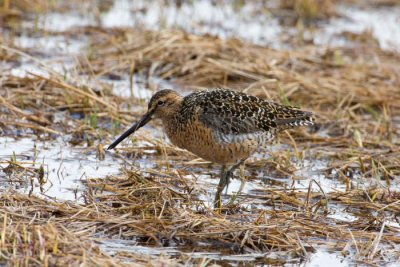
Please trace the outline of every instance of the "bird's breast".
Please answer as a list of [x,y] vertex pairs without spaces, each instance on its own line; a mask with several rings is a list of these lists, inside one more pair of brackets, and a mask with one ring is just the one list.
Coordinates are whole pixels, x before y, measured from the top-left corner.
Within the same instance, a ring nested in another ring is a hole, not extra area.
[[225,134],[214,129],[212,129],[206,126],[199,120],[193,120],[183,124],[171,120],[169,121],[163,121],[165,130],[168,137],[173,144],[181,148],[183,148],[204,159],[213,162],[221,164],[233,164],[243,159],[246,159],[258,149],[273,138],[273,134],[268,132],[261,131],[252,133],[238,134]]

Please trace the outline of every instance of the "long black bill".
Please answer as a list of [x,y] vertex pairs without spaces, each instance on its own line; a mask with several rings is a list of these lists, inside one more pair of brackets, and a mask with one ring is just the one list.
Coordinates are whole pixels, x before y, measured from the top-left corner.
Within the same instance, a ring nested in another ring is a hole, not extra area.
[[133,133],[137,130],[145,125],[151,120],[152,114],[152,113],[147,112],[141,119],[125,132],[116,140],[106,149],[110,150],[113,149],[121,142],[127,137]]

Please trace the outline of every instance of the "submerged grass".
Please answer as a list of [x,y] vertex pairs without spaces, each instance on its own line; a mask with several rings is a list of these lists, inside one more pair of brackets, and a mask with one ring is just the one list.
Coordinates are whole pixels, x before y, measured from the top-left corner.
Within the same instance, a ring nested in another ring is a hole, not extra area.
[[[371,39],[371,34],[350,35],[358,44],[354,47],[325,48],[308,45],[285,51],[258,46],[233,39],[224,40],[210,36],[199,36],[178,31],[117,28],[82,27],[56,34],[72,36],[78,31],[90,40],[90,46],[79,57],[79,61],[62,76],[25,50],[4,42],[0,49],[0,58],[7,63],[21,63],[21,58],[29,60],[47,74],[29,73],[23,77],[11,74],[12,65],[7,65],[8,71],[1,72],[0,109],[0,129],[2,136],[26,135],[49,141],[60,136],[68,138],[69,146],[85,146],[101,160],[107,157],[122,158],[121,175],[88,179],[84,185],[83,203],[58,201],[48,198],[29,196],[9,190],[0,194],[0,263],[12,265],[56,265],[123,266],[134,263],[140,266],[175,266],[186,265],[201,266],[226,263],[221,256],[232,256],[231,261],[245,264],[249,255],[260,264],[303,263],[313,252],[323,249],[339,253],[357,263],[380,264],[400,261],[398,228],[400,160],[400,78],[399,53],[382,51]],[[263,170],[282,178],[274,183],[237,196],[236,202],[227,204],[220,212],[213,211],[204,199],[206,189],[199,185],[204,176],[214,176],[211,164],[148,134],[135,135],[132,146],[111,154],[104,152],[104,146],[122,127],[131,124],[146,108],[144,101],[133,97],[126,99],[115,95],[107,84],[99,82],[94,85],[89,81],[127,77],[133,82],[135,75],[165,78],[185,90],[198,90],[207,87],[228,87],[286,104],[298,105],[317,114],[317,123],[314,128],[285,132],[277,142],[295,148],[269,152],[270,157],[250,159],[247,165],[246,179],[257,180],[256,170]],[[296,170],[305,160],[327,160],[327,167],[320,172],[326,177],[345,185],[345,189],[325,193],[317,181],[306,176],[310,189],[300,190],[281,181],[296,177]],[[30,183],[32,179],[42,180],[44,169],[30,161],[19,162],[16,155],[1,160],[0,177],[14,183]],[[147,256],[124,248],[112,256],[101,247],[108,242],[116,242],[128,240],[147,247],[177,247],[180,251],[174,256]],[[301,17],[314,17],[313,5],[322,2],[330,5],[331,1],[285,1],[288,9],[295,9]],[[333,209],[341,209],[356,219],[352,220],[334,219]],[[135,162],[144,159],[154,163],[155,167],[138,169]],[[212,258],[209,254],[214,252],[218,255]],[[132,106],[139,107],[130,112]]]
[[[94,237],[102,223],[95,219],[108,215],[97,212],[94,206],[81,206],[71,202],[58,202],[8,191],[0,194],[1,209],[0,216],[0,263],[6,263],[10,266],[75,266],[79,265],[90,266],[161,266],[170,265],[179,266],[176,260],[172,261],[167,258],[151,258],[133,253],[124,255],[124,260],[109,256],[101,250]],[[135,265],[125,263],[130,259]]]
[[[274,188],[267,189],[259,197],[267,208],[246,208],[242,205],[226,207],[222,212],[216,213],[197,198],[195,189],[187,187],[185,179],[178,179],[172,176],[160,178],[155,175],[144,177],[138,172],[127,171],[122,175],[105,179],[92,179],[88,181],[84,204],[77,204],[73,202],[58,202],[11,192],[5,192],[0,196],[1,206],[0,249],[3,260],[19,265],[74,265],[79,264],[113,266],[124,266],[123,261],[132,260],[138,265],[157,266],[184,263],[198,264],[205,261],[195,254],[203,252],[211,253],[216,252],[225,255],[235,255],[240,262],[240,254],[254,254],[258,263],[267,263],[271,258],[298,262],[322,247],[331,251],[340,251],[345,254],[353,253],[357,261],[381,263],[386,261],[395,262],[400,258],[396,244],[400,242],[397,228],[385,224],[385,215],[399,213],[398,194],[383,189],[367,192],[360,190],[338,193],[310,193]],[[99,249],[103,241],[133,240],[139,245],[154,247],[182,247],[183,255],[177,260],[155,257],[144,257],[130,251],[112,258]],[[327,206],[336,203],[370,214],[368,217],[352,222],[345,222],[327,217]],[[365,193],[376,196],[371,203]]]
[[[128,71],[131,64],[148,75],[156,75],[173,81],[183,86],[188,85],[192,88],[207,86],[237,88],[242,91],[278,101],[283,98],[287,102],[314,111],[319,118],[316,127],[312,132],[300,131],[294,132],[297,142],[306,144],[312,140],[311,147],[314,152],[349,160],[344,166],[358,164],[360,158],[365,162],[363,171],[372,173],[372,161],[377,159],[388,176],[398,175],[399,171],[394,165],[386,168],[399,152],[399,125],[397,121],[400,115],[399,67],[397,63],[399,55],[392,52],[385,52],[376,47],[362,46],[355,48],[338,48],[334,51],[312,47],[299,48],[298,51],[280,51],[241,42],[237,40],[223,40],[206,36],[197,36],[179,32],[159,32],[125,29],[105,34],[101,31],[92,35],[97,53],[91,57],[91,70],[101,74],[123,71]],[[339,52],[342,58],[338,65],[336,52]],[[291,143],[290,139],[283,142]]]

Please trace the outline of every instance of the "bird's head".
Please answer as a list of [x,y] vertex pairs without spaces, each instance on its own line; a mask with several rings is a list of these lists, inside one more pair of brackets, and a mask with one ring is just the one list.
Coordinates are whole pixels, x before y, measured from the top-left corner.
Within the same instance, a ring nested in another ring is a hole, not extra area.
[[107,149],[113,149],[121,142],[130,135],[140,128],[147,124],[150,120],[154,118],[158,118],[163,119],[172,116],[177,110],[179,108],[182,101],[182,96],[174,90],[166,89],[159,91],[152,96],[148,104],[148,108],[147,112],[143,115],[141,119],[125,132],[115,141]]
[[148,104],[148,110],[146,114],[150,114],[154,118],[160,118],[162,119],[169,116],[173,115],[179,107],[183,98],[180,94],[173,90],[167,89],[159,91],[152,96]]

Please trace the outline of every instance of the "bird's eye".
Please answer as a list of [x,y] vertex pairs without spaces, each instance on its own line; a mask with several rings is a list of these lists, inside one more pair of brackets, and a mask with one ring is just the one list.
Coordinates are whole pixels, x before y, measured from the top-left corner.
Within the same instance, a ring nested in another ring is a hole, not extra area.
[[159,100],[157,103],[158,106],[163,106],[165,103],[165,101]]

